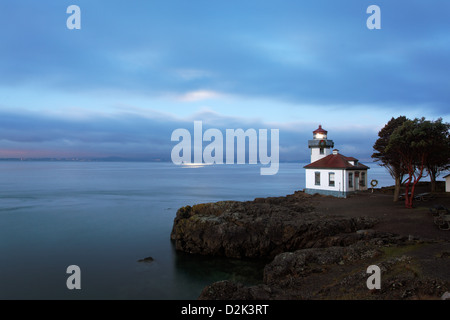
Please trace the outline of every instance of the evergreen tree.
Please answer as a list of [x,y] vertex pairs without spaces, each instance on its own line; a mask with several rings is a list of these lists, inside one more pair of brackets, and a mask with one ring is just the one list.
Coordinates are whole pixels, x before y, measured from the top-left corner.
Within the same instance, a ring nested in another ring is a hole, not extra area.
[[401,126],[404,122],[408,120],[405,116],[400,116],[396,118],[392,118],[378,133],[379,138],[375,143],[373,147],[374,151],[372,157],[375,161],[379,161],[381,166],[385,167],[395,181],[394,197],[393,201],[398,201],[400,193],[401,184],[402,184],[404,175],[406,171],[403,167],[400,156],[397,152],[387,152],[386,149],[389,143],[392,133],[393,135],[394,130]]
[[425,165],[430,178],[431,184],[431,192],[436,192],[436,179],[442,171],[450,169],[449,161],[450,159],[450,137],[449,133],[450,125],[449,123],[443,123],[441,117],[439,119],[431,123],[430,133],[429,134],[435,138]]
[[417,184],[423,176],[427,166],[437,165],[437,160],[441,158],[435,155],[436,152],[442,152],[445,145],[441,141],[447,141],[448,137],[448,124],[442,124],[441,118],[435,122],[429,121],[424,118],[419,119],[417,118],[413,120],[407,120],[399,127],[395,129],[390,137],[389,142],[384,151],[388,154],[397,153],[403,169],[407,177],[405,181],[405,207],[412,208],[414,196],[415,188]]

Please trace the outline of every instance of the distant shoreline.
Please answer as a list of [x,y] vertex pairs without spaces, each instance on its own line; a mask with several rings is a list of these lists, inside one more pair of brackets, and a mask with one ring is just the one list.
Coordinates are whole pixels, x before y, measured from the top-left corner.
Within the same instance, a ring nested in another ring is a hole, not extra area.
[[[57,157],[49,157],[45,158],[0,158],[0,162],[4,161],[5,162],[63,162],[144,162],[167,163],[174,163],[169,159],[149,158],[128,158],[116,157],[94,158],[89,158],[67,157],[63,158]],[[293,164],[298,163],[299,165],[308,164],[310,160],[302,160],[304,161],[296,160],[291,161],[279,161],[279,163]],[[378,164],[374,162],[365,162],[369,164],[378,166]],[[246,163],[242,165],[254,165],[259,166],[262,164],[252,164]],[[212,164],[215,165],[230,165],[224,162],[223,164]]]

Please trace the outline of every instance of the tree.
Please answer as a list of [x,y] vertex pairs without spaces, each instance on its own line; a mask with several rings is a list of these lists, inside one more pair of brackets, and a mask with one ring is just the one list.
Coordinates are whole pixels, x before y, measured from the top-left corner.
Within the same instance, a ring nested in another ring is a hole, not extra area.
[[407,120],[399,127],[395,129],[390,137],[388,144],[385,150],[388,154],[393,153],[397,153],[402,166],[406,173],[407,177],[405,181],[405,208],[412,208],[415,188],[417,184],[423,176],[425,167],[429,160],[434,148],[434,142],[436,138],[432,135],[434,126],[432,122],[424,120],[426,118],[416,119],[412,120]]
[[405,116],[400,116],[396,118],[393,118],[380,130],[378,134],[379,137],[372,148],[376,151],[371,157],[376,161],[380,161],[380,165],[386,168],[392,177],[395,181],[394,197],[393,201],[398,201],[402,182],[405,173],[405,169],[403,168],[401,159],[399,154],[395,151],[387,152],[386,149],[389,143],[391,135],[393,134],[394,130],[401,126],[405,122],[408,120]]
[[442,171],[448,170],[450,167],[449,163],[450,161],[450,137],[449,133],[450,125],[449,123],[443,123],[441,117],[439,119],[431,123],[430,134],[434,138],[433,141],[434,141],[425,165],[430,178],[431,186],[431,192],[436,192],[436,179]]

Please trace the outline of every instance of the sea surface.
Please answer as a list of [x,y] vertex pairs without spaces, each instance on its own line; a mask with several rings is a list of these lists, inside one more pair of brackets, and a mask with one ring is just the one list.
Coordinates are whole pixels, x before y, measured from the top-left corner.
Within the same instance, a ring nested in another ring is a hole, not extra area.
[[[278,174],[271,176],[261,176],[259,165],[176,166],[171,163],[117,162],[2,162],[0,164],[0,299],[152,299],[165,300],[196,299],[204,286],[218,280],[231,279],[250,284],[262,281],[263,262],[193,256],[175,251],[170,240],[170,234],[177,209],[183,206],[223,200],[252,200],[257,197],[283,196],[305,188],[304,163],[281,163]],[[384,169],[375,164],[365,163],[371,167],[368,174],[368,180],[377,179],[380,186],[393,185],[393,180]],[[81,271],[81,290],[69,290],[65,284],[69,276],[66,268],[71,265],[78,265]],[[145,257],[153,257],[152,263],[137,262]]]

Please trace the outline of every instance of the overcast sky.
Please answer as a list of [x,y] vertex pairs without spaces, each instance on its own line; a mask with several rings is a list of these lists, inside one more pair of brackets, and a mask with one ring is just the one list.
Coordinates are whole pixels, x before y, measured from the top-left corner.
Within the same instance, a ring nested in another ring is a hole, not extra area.
[[[0,2],[0,158],[19,157],[117,157],[170,159],[172,130],[185,128],[193,132],[193,120],[202,120],[205,128],[280,129],[280,161],[309,159],[307,140],[312,138],[312,131],[322,124],[343,154],[369,160],[379,130],[393,117],[404,115],[411,118],[424,116],[431,120],[441,117],[448,123],[450,99],[450,1],[317,0],[313,1],[283,0],[165,0],[102,1],[62,0],[17,0]],[[68,30],[66,8],[73,3],[81,7],[81,30]],[[381,30],[368,30],[366,8],[373,3],[381,8]]]

